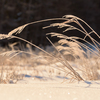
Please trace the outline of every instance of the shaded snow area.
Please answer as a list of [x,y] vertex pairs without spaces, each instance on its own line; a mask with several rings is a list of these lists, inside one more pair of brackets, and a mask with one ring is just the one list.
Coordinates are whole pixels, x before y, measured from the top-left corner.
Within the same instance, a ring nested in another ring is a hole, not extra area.
[[39,82],[35,82],[31,84],[5,84],[7,85],[1,84],[0,87],[0,100],[100,100],[100,86],[97,82],[89,84],[87,84],[83,82],[77,83],[78,82],[74,83],[69,83],[71,84],[65,83],[61,84],[60,82],[41,82],[37,81]]

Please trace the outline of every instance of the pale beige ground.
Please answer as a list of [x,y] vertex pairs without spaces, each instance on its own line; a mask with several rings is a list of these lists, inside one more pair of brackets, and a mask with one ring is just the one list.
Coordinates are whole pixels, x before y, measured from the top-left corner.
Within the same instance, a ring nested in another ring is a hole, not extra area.
[[99,82],[94,82],[91,84],[87,84],[83,82],[78,83],[78,82],[67,84],[69,83],[65,83],[61,84],[60,80],[59,82],[57,81],[58,82],[52,81],[34,81],[33,83],[25,84],[1,84],[0,87],[0,100],[100,100],[100,87]]
[[[21,70],[25,75],[25,77],[17,82],[16,84],[12,83],[13,84],[0,84],[0,100],[100,100],[100,81],[84,82],[80,82],[78,83],[77,81],[73,83],[69,83],[70,80],[67,79],[67,77],[65,82],[64,79],[64,75],[63,71],[60,75],[56,74],[60,71],[54,70],[52,71],[55,73],[47,73],[50,69],[48,70],[49,67],[47,67],[47,72],[43,72],[40,70],[43,70],[43,66],[39,66],[36,68],[41,72],[35,73],[35,71],[33,70]],[[63,82],[64,80],[64,83],[61,82]],[[39,67],[39,69],[37,68]],[[46,69],[46,66],[45,67]]]

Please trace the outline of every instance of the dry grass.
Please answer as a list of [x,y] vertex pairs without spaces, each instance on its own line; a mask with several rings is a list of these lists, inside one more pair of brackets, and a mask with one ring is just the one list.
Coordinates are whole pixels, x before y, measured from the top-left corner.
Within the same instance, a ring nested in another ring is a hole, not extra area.
[[[51,65],[52,60],[51,59],[55,60],[55,62],[60,62],[61,65],[60,65],[57,63],[55,63],[56,67],[55,68],[66,73],[66,77],[69,77],[70,79],[70,81],[77,80],[79,81],[84,80],[82,81],[89,80],[97,80],[99,79],[99,75],[98,71],[99,67],[99,59],[100,55],[99,50],[99,46],[100,46],[99,42],[94,39],[91,35],[91,34],[95,34],[98,38],[100,38],[99,36],[86,22],[79,18],[75,16],[71,15],[65,15],[63,18],[59,18],[43,20],[29,23],[19,27],[13,30],[6,35],[4,34],[0,34],[0,38],[1,40],[5,38],[11,39],[12,38],[16,38],[28,43],[29,44],[32,46],[33,46],[42,51],[45,54],[39,55],[37,55],[31,51],[31,52],[22,51],[18,50],[9,51],[7,52],[1,53],[2,56],[8,55],[9,56],[10,54],[10,57],[6,58],[10,60],[15,57],[20,53],[27,54],[31,55],[31,58],[35,60],[31,60],[31,62],[29,58],[29,63],[35,61],[39,61],[35,59],[37,59],[41,58],[46,60],[45,61],[52,67],[52,63]],[[17,37],[16,34],[20,34],[25,27],[31,24],[33,24],[45,21],[49,21],[51,20],[63,20],[63,22],[61,23],[54,23],[48,26],[44,27],[44,29],[47,28],[52,27],[56,27],[61,28],[66,27],[66,29],[62,32],[66,32],[70,30],[76,30],[84,34],[84,38],[82,38],[74,36],[70,36],[70,37],[66,35],[59,33],[54,32],[50,33],[47,33],[47,35],[51,35],[53,37],[55,36],[60,39],[58,42],[59,45],[57,46],[54,45],[48,37],[47,38],[49,42],[50,42],[57,52],[57,56],[54,55],[49,53],[32,43],[28,41],[23,39],[24,38]],[[86,32],[88,31],[80,24],[83,23],[90,29],[90,32]],[[2,79],[2,75],[4,71],[2,66],[1,73],[1,81]],[[78,29],[76,26],[71,25],[71,23],[74,23],[78,25]],[[87,37],[90,38],[91,42],[88,42],[86,39]],[[15,70],[12,72],[16,77]],[[82,42],[78,41],[80,40],[84,42]],[[95,50],[93,49],[94,47],[95,49]],[[75,63],[73,64],[72,62],[73,62]],[[74,60],[72,61],[70,60]]]

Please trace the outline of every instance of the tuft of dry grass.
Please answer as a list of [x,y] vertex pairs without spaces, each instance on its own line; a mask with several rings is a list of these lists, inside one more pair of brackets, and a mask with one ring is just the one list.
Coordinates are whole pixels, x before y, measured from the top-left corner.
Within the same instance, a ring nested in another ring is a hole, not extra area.
[[17,67],[13,64],[15,63],[10,60],[5,56],[0,56],[0,58],[3,60],[0,60],[1,61],[0,64],[0,83],[5,83],[3,84],[12,83],[16,83],[18,80],[23,79],[23,75],[18,73],[18,70],[16,70],[18,66]]
[[[10,38],[8,39],[15,38],[19,39],[33,46],[42,51],[45,55],[43,56],[39,56],[35,54],[23,51],[17,50],[10,51],[2,53],[1,55],[13,55],[8,59],[11,59],[15,57],[20,53],[27,53],[31,55],[32,58],[33,54],[37,59],[42,58],[44,58],[47,62],[51,63],[51,61],[50,59],[53,59],[57,61],[55,62],[60,62],[61,65],[60,65],[57,63],[55,63],[56,67],[55,68],[66,73],[66,77],[69,77],[70,79],[70,81],[77,80],[79,81],[84,80],[82,81],[89,80],[95,80],[99,79],[99,75],[98,70],[99,66],[98,61],[99,63],[100,52],[99,54],[100,50],[99,49],[100,43],[94,39],[91,35],[91,34],[95,34],[99,39],[100,37],[86,22],[79,18],[75,16],[71,15],[66,15],[61,18],[47,19],[29,23],[21,26],[13,30],[6,35],[4,34],[0,34],[0,38],[1,40],[5,38]],[[66,35],[59,33],[54,32],[50,33],[47,33],[47,36],[49,35],[50,35],[53,37],[55,36],[60,39],[58,42],[59,45],[57,46],[56,47],[48,37],[47,38],[49,42],[50,42],[57,52],[58,56],[53,55],[55,54],[50,54],[50,53],[44,50],[32,43],[22,38],[16,36],[16,34],[20,34],[25,27],[29,25],[45,21],[49,21],[51,20],[61,20],[64,22],[58,23],[54,23],[50,25],[43,28],[43,29],[51,27],[56,27],[61,28],[65,27],[66,28],[63,32],[65,33],[70,30],[76,30],[84,34],[84,37],[82,38],[75,36],[70,36],[70,37]],[[90,30],[90,32],[86,32],[88,31],[83,27],[81,23],[84,23]],[[87,37],[90,38],[91,42],[88,42],[86,39]],[[77,27],[72,25],[71,23],[74,23],[79,26]],[[3,70],[2,68],[1,76],[2,76]],[[69,60],[70,58],[70,56],[73,61]],[[80,40],[84,42],[82,42],[78,41]],[[53,66],[51,65],[50,65],[51,67]],[[47,59],[48,57],[49,59]],[[73,63],[74,61],[74,65]],[[15,75],[14,73],[13,75]]]

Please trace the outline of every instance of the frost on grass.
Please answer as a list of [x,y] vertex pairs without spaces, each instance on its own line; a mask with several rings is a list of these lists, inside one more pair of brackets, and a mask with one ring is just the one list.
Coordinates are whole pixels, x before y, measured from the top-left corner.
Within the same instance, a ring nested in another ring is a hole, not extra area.
[[[86,80],[97,80],[99,79],[99,75],[98,70],[100,69],[99,65],[100,49],[99,51],[100,43],[94,39],[91,35],[92,34],[96,35],[99,39],[100,37],[86,22],[79,18],[75,16],[71,15],[66,15],[61,18],[48,19],[44,20],[37,21],[26,24],[18,27],[7,34],[6,35],[2,34],[0,35],[0,39],[9,38],[9,39],[14,38],[12,39],[16,38],[23,41],[32,46],[36,48],[42,52],[40,55],[33,51],[34,50],[27,51],[23,50],[14,50],[14,49],[10,51],[2,52],[0,55],[4,57],[6,54],[7,58],[7,62],[8,61],[16,66],[19,62],[24,61],[25,63],[27,65],[23,65],[24,63],[20,64],[22,65],[17,65],[21,68],[20,69],[24,66],[22,70],[22,72],[24,68],[27,68],[27,70],[31,68],[32,68],[31,70],[35,69],[38,74],[41,68],[37,69],[37,66],[40,64],[48,65],[49,66],[65,73],[65,77],[69,77],[67,78],[71,80],[69,81],[72,82],[75,80],[81,81],[81,80],[85,81]],[[47,28],[51,27],[64,28],[62,27],[66,28],[63,32],[64,34],[55,32],[47,33],[47,38],[50,43],[55,50],[55,52],[52,51],[51,53],[46,51],[32,43],[22,38],[16,36],[16,34],[20,34],[26,26],[37,23],[46,21],[50,21],[52,20],[62,20],[63,22],[52,23],[51,25],[44,27],[44,29]],[[83,38],[75,36],[67,36],[67,31],[71,31],[72,30],[76,30],[83,34],[84,34],[84,36]],[[49,34],[51,37],[55,37],[59,38],[58,45],[56,46],[48,37]],[[5,65],[2,65],[1,70],[1,79],[2,81],[5,71],[5,69],[7,69],[7,73],[10,73],[11,69],[10,72],[7,68],[3,67]],[[83,24],[90,29],[90,32],[89,32],[83,27],[81,23],[85,23]],[[14,67],[13,69],[13,67],[11,68],[13,72],[16,72],[16,68]],[[90,42],[86,40],[87,37],[92,41]],[[15,76],[17,74],[13,74],[13,78],[16,79]],[[20,55],[25,55],[22,57],[17,57]],[[77,25],[75,26],[70,23],[73,23]],[[10,80],[11,76],[9,79],[6,80]],[[13,59],[15,59],[14,61],[13,63]],[[41,70],[41,74],[43,73]],[[54,71],[50,71],[51,73]],[[43,72],[45,69],[44,67]],[[60,64],[60,65],[58,64],[59,62]],[[45,60],[43,60],[44,58]],[[44,63],[42,62],[44,61]],[[14,63],[15,61],[15,65]],[[3,62],[2,64],[4,64]],[[78,25],[78,28],[77,26]],[[83,42],[80,42],[81,41]],[[30,57],[27,57],[28,56]],[[29,67],[30,66],[32,67]]]

